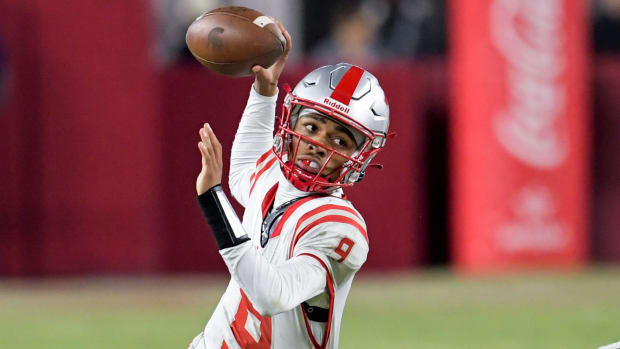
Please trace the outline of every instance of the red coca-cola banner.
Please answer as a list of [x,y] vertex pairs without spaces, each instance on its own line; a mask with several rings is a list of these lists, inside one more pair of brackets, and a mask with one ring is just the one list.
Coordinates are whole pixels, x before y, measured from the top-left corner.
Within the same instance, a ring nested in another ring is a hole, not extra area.
[[457,268],[462,271],[475,272],[526,266],[576,266],[585,262],[587,247],[587,139],[588,132],[587,107],[586,2],[579,0],[454,0],[451,6],[453,129],[453,253]]

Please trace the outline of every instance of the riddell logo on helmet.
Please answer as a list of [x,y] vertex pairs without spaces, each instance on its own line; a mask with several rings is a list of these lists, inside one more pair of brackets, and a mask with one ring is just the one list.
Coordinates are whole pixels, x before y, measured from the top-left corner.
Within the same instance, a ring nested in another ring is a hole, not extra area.
[[347,114],[349,113],[350,109],[342,104],[329,98],[325,98],[323,103],[340,111]]

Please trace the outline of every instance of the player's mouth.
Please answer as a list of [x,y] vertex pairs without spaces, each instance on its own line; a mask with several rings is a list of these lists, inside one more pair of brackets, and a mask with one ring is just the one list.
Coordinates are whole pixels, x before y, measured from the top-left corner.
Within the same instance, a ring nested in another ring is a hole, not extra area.
[[314,174],[318,174],[319,170],[321,169],[321,165],[317,162],[313,160],[309,159],[299,159],[296,161],[296,165],[303,170],[310,173]]

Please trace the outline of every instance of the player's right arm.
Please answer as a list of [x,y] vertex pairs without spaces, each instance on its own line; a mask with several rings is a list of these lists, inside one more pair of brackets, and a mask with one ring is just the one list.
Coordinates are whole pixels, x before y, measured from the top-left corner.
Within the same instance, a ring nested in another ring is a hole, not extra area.
[[238,128],[232,147],[229,177],[229,184],[231,193],[244,207],[249,198],[250,179],[260,157],[272,148],[276,102],[278,93],[277,84],[291,48],[291,38],[287,31],[280,23],[276,21],[287,42],[283,55],[273,65],[267,69],[257,65],[252,68],[255,78],[249,98]]

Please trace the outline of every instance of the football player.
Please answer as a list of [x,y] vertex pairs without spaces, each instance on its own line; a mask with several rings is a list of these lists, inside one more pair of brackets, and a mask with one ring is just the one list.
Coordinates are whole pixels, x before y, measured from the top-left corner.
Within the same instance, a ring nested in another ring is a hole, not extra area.
[[230,348],[280,349],[303,348],[337,348],[344,306],[354,276],[366,260],[369,247],[365,223],[359,212],[343,196],[342,188],[360,181],[375,155],[385,145],[389,122],[389,108],[383,91],[375,77],[360,67],[344,63],[318,68],[304,77],[292,91],[287,88],[278,128],[274,135],[275,108],[278,92],[277,84],[291,47],[291,40],[286,30],[278,23],[287,41],[284,55],[271,68],[253,67],[255,79],[232,146],[229,180],[232,195],[246,208],[241,223],[220,186],[222,173],[222,148],[209,124],[199,130],[200,138],[198,145],[202,158],[202,168],[196,183],[198,200],[214,235],[220,253],[232,277],[226,290],[204,330],[190,343],[190,348],[209,349]]

